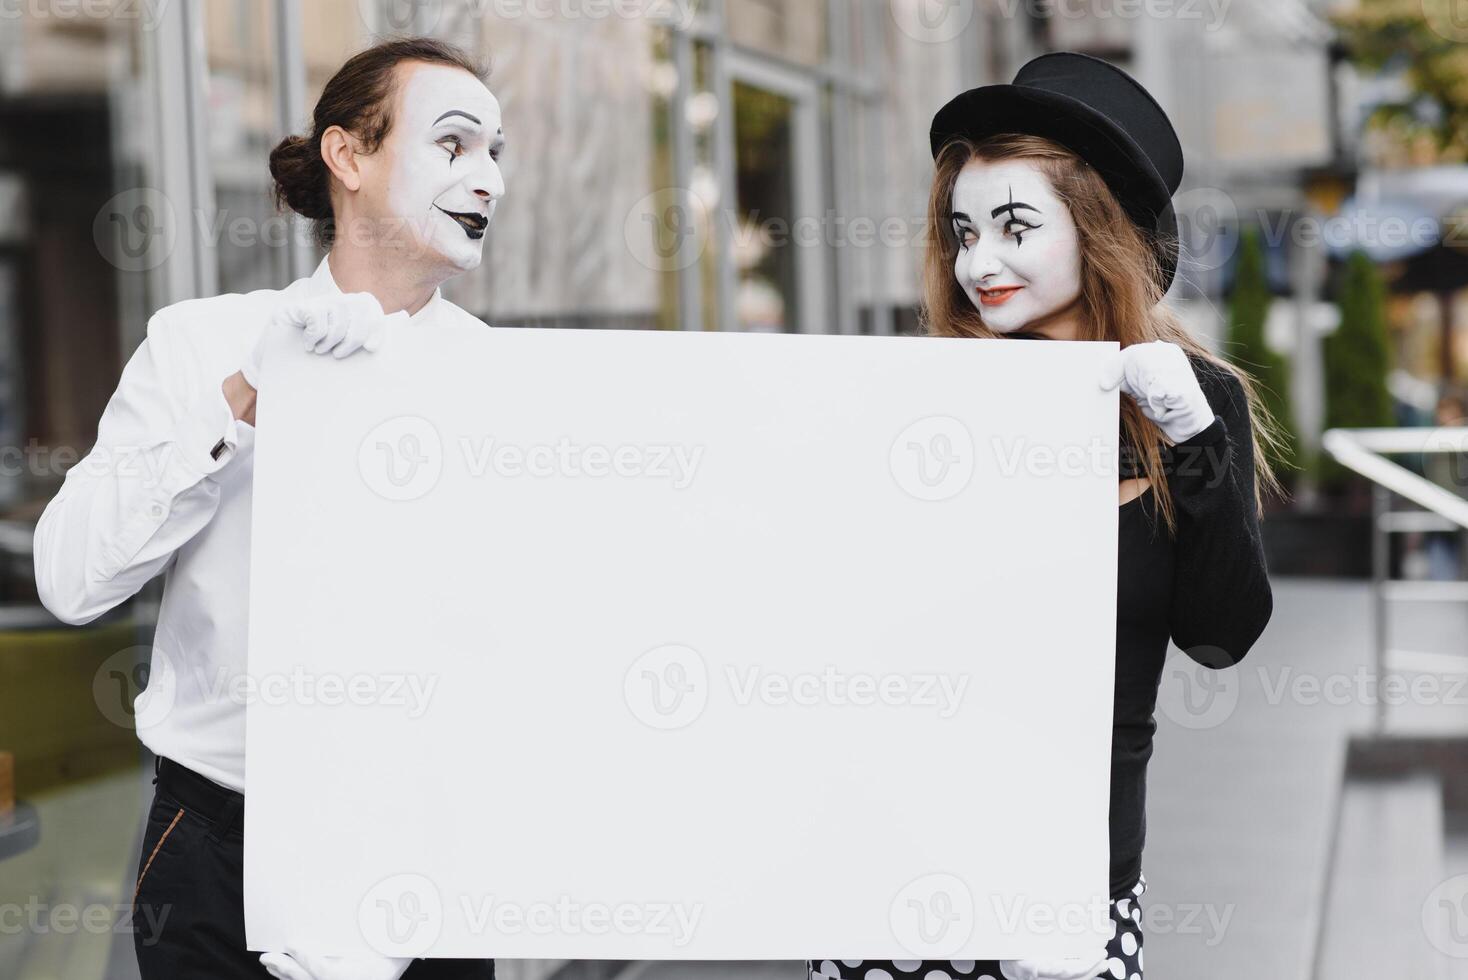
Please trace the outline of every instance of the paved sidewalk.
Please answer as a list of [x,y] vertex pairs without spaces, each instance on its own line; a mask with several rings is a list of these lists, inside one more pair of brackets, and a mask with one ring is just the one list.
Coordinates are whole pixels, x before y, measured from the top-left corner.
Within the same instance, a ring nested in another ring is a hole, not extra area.
[[[1199,690],[1185,691],[1186,667],[1170,658],[1159,701],[1156,751],[1149,772],[1149,837],[1144,859],[1149,882],[1145,966],[1153,976],[1211,980],[1247,976],[1286,980],[1308,980],[1324,898],[1332,833],[1349,735],[1367,732],[1374,718],[1364,672],[1372,670],[1372,607],[1366,583],[1283,579],[1275,584],[1276,613],[1263,637],[1205,712]],[[1393,641],[1420,649],[1461,650],[1466,635],[1464,609],[1446,605],[1397,607]],[[1394,720],[1468,729],[1463,707],[1430,706],[1394,710]],[[1188,693],[1194,696],[1192,712],[1184,705]]]

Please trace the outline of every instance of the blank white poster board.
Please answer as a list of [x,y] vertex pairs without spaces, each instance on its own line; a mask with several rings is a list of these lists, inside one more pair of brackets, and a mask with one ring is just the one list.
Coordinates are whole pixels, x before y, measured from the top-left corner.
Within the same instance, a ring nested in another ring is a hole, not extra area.
[[444,957],[660,959],[1000,958],[1081,953],[1107,937],[1107,823],[1115,626],[1117,396],[1097,383],[1115,344],[526,329],[396,324],[382,351],[341,360],[303,353],[288,336],[267,357],[255,452],[250,638],[245,879],[249,947]]

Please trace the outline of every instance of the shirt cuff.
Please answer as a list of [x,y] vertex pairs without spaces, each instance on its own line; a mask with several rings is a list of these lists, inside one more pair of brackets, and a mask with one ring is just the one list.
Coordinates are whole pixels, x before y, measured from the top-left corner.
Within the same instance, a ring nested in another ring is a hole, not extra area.
[[239,442],[239,423],[223,393],[222,384],[207,391],[187,409],[174,434],[175,455],[196,479],[213,474],[232,459]]

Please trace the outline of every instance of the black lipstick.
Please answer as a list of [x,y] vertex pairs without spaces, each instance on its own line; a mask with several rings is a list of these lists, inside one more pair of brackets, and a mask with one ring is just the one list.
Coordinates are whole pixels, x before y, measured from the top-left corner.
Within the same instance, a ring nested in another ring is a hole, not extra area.
[[489,222],[487,216],[478,213],[454,212],[435,205],[436,208],[459,223],[468,238],[475,240],[482,239]]

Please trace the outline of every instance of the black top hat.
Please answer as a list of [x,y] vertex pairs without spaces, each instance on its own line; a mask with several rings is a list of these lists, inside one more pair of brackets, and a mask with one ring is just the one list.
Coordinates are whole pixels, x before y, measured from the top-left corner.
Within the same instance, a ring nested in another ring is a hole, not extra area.
[[1177,267],[1177,225],[1171,197],[1180,184],[1184,164],[1181,146],[1168,117],[1149,93],[1127,73],[1098,58],[1074,52],[1057,52],[1036,57],[1019,70],[1012,84],[982,86],[956,96],[935,115],[929,135],[934,158],[952,138],[975,140],[1006,132],[1043,136],[1069,148],[1097,170],[1134,223],[1151,237],[1161,263],[1163,291],[1170,287]]

